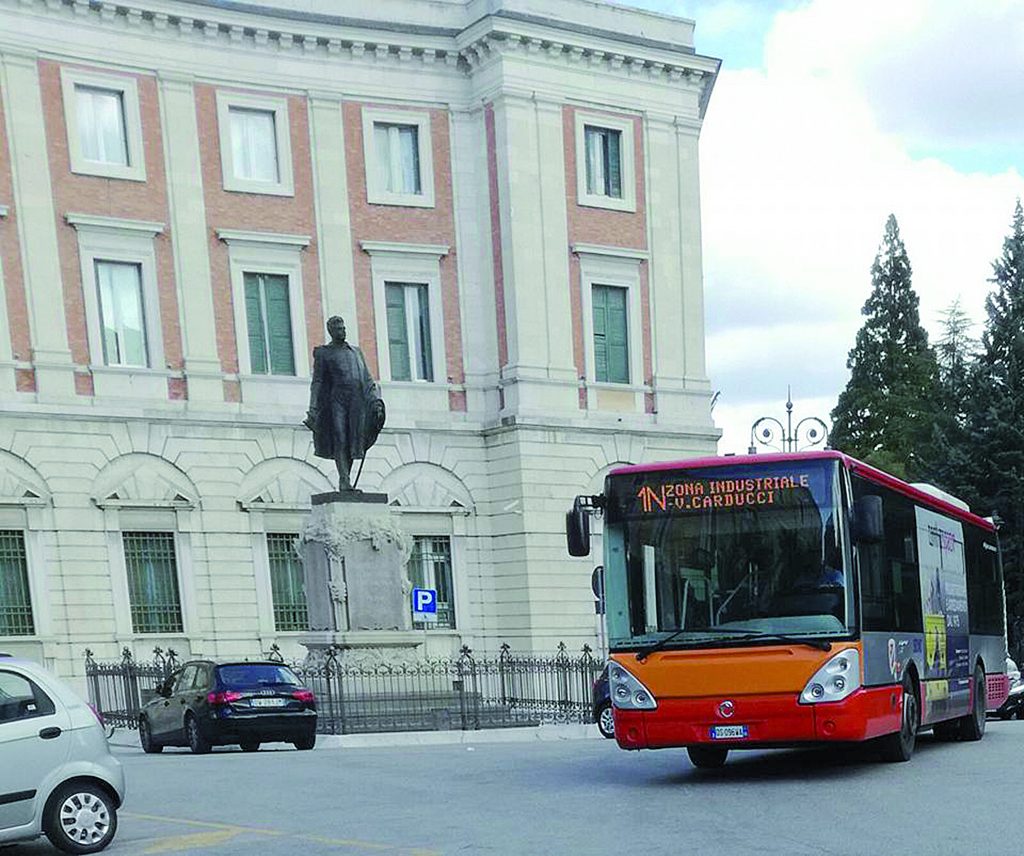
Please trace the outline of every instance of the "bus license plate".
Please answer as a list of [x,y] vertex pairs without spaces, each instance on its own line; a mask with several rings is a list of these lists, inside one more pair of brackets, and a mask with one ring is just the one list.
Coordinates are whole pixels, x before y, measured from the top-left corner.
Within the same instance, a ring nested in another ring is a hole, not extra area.
[[742,739],[748,737],[748,729],[746,725],[731,725],[729,726],[713,726],[710,730],[710,737],[713,739]]

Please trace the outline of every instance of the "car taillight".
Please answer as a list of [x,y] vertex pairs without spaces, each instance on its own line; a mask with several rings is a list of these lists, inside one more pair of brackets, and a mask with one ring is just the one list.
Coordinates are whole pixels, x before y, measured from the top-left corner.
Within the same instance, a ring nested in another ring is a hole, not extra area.
[[300,690],[292,693],[292,697],[297,700],[304,703],[311,704],[315,702],[315,696],[313,692],[308,690]]
[[233,702],[238,701],[242,698],[242,694],[234,691],[223,691],[219,692],[212,692],[208,693],[207,698],[208,703],[215,705],[226,704]]

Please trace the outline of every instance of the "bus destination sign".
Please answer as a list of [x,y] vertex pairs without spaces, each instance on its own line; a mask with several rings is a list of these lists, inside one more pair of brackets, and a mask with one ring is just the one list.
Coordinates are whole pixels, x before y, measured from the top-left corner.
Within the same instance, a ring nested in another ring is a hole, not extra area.
[[810,489],[811,483],[809,474],[734,478],[696,478],[673,482],[641,483],[635,495],[639,511],[644,514],[676,513],[696,512],[708,509],[725,509],[751,507],[766,507],[784,503],[786,494],[794,491]]

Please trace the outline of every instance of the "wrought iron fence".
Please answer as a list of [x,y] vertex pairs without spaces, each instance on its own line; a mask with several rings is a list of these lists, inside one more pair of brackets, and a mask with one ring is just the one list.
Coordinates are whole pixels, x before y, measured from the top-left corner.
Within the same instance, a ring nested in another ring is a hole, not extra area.
[[[305,685],[316,693],[319,732],[337,734],[431,730],[472,730],[555,723],[584,723],[592,720],[593,683],[603,667],[586,644],[579,655],[571,655],[562,642],[554,656],[514,654],[506,643],[495,657],[477,657],[465,646],[458,657],[401,663],[348,663],[338,648],[327,649],[320,659],[289,663]],[[136,663],[126,648],[119,663],[97,663],[87,651],[86,666],[90,699],[108,722],[132,729],[137,723],[139,710],[155,687],[179,665],[175,653],[156,650],[153,664]],[[267,656],[285,663],[275,644]]]
[[153,695],[158,684],[166,680],[180,664],[176,653],[172,648],[165,652],[159,647],[153,649],[154,659],[147,663],[136,662],[129,648],[124,647],[120,660],[111,662],[96,662],[90,649],[85,650],[86,675],[90,702],[101,715],[108,725],[116,727],[133,728],[137,726],[140,709]]

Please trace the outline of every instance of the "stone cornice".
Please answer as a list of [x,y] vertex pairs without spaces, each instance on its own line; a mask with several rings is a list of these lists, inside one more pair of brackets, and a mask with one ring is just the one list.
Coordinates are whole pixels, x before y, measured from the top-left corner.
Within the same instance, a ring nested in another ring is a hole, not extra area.
[[470,74],[490,60],[508,55],[602,71],[634,78],[678,84],[699,89],[702,115],[719,68],[719,60],[694,54],[691,48],[635,39],[615,38],[615,34],[589,30],[584,23],[569,26],[553,20],[529,20],[497,14],[488,15],[464,29],[388,26],[378,23],[325,16],[288,17],[243,6],[163,4],[157,0],[0,0],[0,6],[15,6],[45,15],[61,15],[120,30],[135,30],[175,38],[249,47],[258,50],[378,63],[383,62],[448,67]]
[[106,216],[72,212],[66,212],[65,217],[66,222],[77,230],[93,230],[136,233],[152,237],[162,233],[166,227],[164,223],[118,218]]

